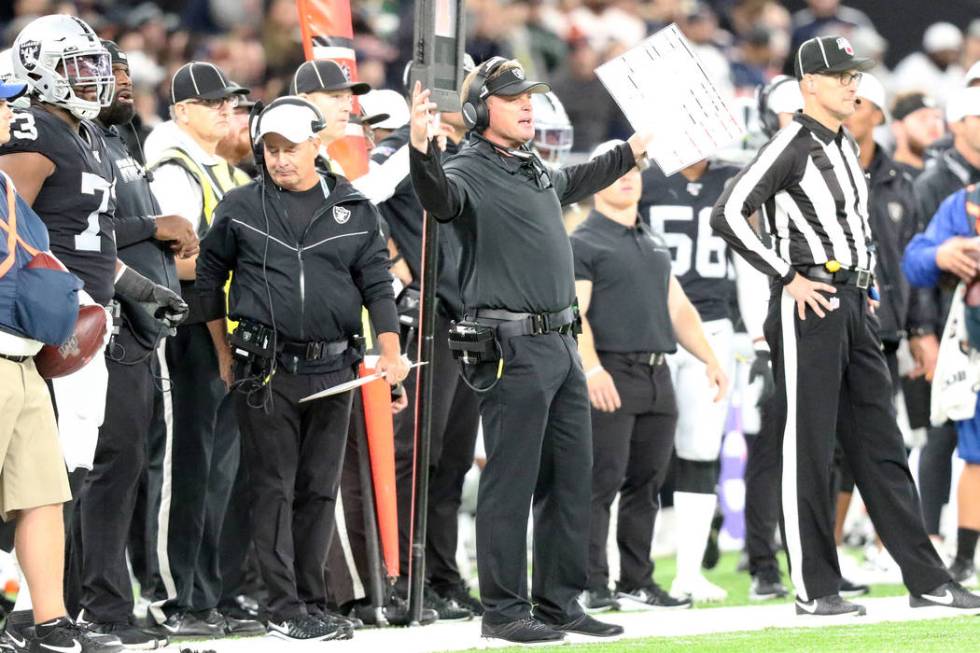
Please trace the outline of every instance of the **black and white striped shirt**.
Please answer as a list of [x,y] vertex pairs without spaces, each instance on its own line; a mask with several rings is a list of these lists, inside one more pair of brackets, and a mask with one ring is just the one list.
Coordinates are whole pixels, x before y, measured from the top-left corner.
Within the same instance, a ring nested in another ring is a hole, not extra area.
[[[733,181],[715,204],[711,215],[711,226],[739,254],[760,271],[790,282],[797,268],[822,264],[835,259],[846,269],[874,270],[874,257],[868,211],[868,185],[859,161],[857,144],[841,128],[835,133],[806,114],[798,113],[792,122],[775,135]],[[773,237],[773,248],[766,247],[746,219],[759,208]]]

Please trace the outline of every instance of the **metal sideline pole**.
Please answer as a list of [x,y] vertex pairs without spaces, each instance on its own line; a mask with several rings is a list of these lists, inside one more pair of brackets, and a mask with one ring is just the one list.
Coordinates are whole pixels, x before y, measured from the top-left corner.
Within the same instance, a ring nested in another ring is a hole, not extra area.
[[357,428],[355,435],[358,452],[358,473],[361,491],[362,517],[365,533],[366,553],[368,558],[369,580],[369,597],[376,621],[379,626],[388,624],[383,612],[386,595],[383,578],[374,490],[371,468],[369,447],[366,434],[366,428]]
[[[433,370],[433,364],[417,367],[417,376],[415,403],[415,416],[411,550],[409,570],[409,603],[410,625],[420,625],[423,606],[423,589],[425,577],[425,559],[430,458]],[[438,262],[438,222],[424,211],[421,262],[421,297],[419,313],[419,332],[417,361],[432,361],[435,325],[436,277]]]

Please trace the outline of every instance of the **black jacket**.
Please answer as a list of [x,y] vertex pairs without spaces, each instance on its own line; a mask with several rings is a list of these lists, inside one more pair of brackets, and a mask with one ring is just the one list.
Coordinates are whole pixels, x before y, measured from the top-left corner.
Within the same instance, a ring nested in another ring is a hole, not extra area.
[[[283,192],[266,177],[228,192],[218,206],[211,227],[202,243],[197,265],[196,287],[213,299],[220,298],[229,273],[233,273],[228,314],[234,320],[248,319],[273,326],[284,339],[300,342],[344,340],[362,332],[361,307],[366,306],[377,332],[399,332],[386,246],[380,231],[378,210],[343,177],[329,174],[323,176],[330,191],[300,239],[295,238],[283,212]],[[269,293],[272,298],[273,317],[269,309]]]
[[[161,212],[150,188],[145,169],[141,161],[136,160],[116,126],[107,127],[99,123],[104,139],[106,150],[115,174],[115,204],[114,221],[117,255],[124,263],[152,281],[179,293],[180,288],[173,254],[168,244],[155,240],[155,216]],[[124,321],[138,342],[148,348],[153,347],[164,326],[138,304],[116,295],[122,307]]]
[[[916,209],[917,232],[924,231],[942,202],[951,194],[971,184],[980,183],[980,170],[972,167],[952,146],[935,157],[914,182],[914,190]],[[921,329],[938,334],[942,332],[952,296],[951,290],[956,284],[945,284],[948,288],[913,289],[910,301],[908,325],[910,329]]]
[[876,277],[881,295],[881,303],[877,313],[880,323],[880,336],[883,341],[897,344],[905,330],[910,290],[909,284],[901,269],[901,261],[905,246],[917,230],[912,180],[884,151],[881,147],[876,145],[875,154],[868,172],[870,176],[869,216],[877,253]]

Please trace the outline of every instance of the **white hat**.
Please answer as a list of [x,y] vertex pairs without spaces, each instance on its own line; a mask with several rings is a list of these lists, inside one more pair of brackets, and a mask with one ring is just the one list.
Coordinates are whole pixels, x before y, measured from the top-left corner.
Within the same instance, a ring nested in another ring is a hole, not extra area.
[[955,123],[967,116],[973,116],[980,115],[980,87],[973,87],[958,90],[947,99],[946,108],[946,119],[948,123]]
[[803,109],[804,102],[798,81],[793,78],[788,78],[784,81],[777,84],[770,93],[766,101],[766,107],[775,113],[793,113]]
[[923,37],[923,47],[926,52],[934,52],[946,50],[957,50],[961,48],[963,40],[962,32],[953,24],[946,22],[938,22],[929,26],[926,30]]
[[858,98],[869,100],[883,113],[886,122],[890,121],[890,116],[887,108],[885,88],[877,78],[865,72],[861,78],[857,90],[857,94]]
[[372,116],[382,114],[387,114],[388,118],[373,124],[373,128],[390,129],[396,129],[408,123],[410,116],[408,104],[404,97],[396,91],[384,89],[385,90],[372,90],[358,98],[365,116]]
[[315,136],[319,130],[323,128],[323,119],[318,109],[309,101],[296,96],[285,96],[272,102],[262,111],[257,120],[255,139],[259,140],[269,133],[277,133],[293,143],[301,143]]
[[970,86],[971,82],[980,79],[980,60],[971,66],[967,72],[964,79],[964,86]]

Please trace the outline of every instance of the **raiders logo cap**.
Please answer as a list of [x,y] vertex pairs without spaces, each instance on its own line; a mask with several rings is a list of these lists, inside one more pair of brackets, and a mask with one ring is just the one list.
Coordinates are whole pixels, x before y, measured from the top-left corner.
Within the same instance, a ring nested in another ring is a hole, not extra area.
[[853,48],[847,38],[834,36],[811,38],[800,45],[795,57],[795,74],[798,80],[806,74],[837,73],[849,71],[864,71],[874,67],[874,62],[870,59],[856,56]]
[[486,95],[510,97],[521,95],[526,92],[537,93],[545,93],[551,90],[550,85],[544,82],[527,80],[522,68],[516,67],[506,70],[486,83]]

